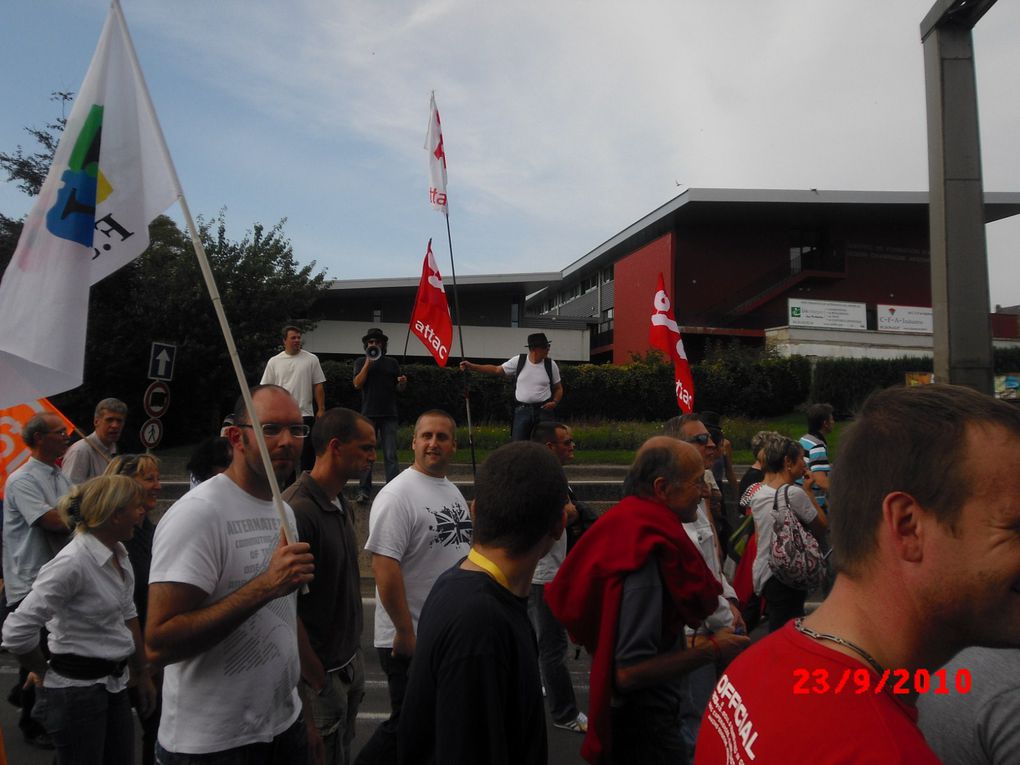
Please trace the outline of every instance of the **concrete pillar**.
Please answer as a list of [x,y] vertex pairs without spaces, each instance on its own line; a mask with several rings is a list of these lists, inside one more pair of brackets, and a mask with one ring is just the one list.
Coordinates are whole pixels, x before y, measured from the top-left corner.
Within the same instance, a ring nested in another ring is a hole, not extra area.
[[993,361],[989,312],[990,308],[976,86],[971,27],[993,2],[985,2],[980,14],[967,17],[952,10],[965,4],[939,1],[922,25],[926,86],[929,165],[929,213],[935,372],[937,381],[964,385],[989,394],[993,393]]

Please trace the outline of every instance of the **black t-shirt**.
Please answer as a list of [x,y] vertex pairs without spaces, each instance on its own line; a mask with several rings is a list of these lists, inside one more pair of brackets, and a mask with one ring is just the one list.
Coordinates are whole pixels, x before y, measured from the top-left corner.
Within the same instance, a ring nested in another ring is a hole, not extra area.
[[[362,389],[362,414],[371,417],[394,417],[398,415],[396,400],[397,379],[401,373],[398,362],[392,357],[385,355],[377,359],[369,369],[365,383]],[[366,363],[366,357],[361,357],[355,361],[354,371],[356,377]]]
[[527,614],[527,599],[516,597],[486,574],[453,567],[439,577],[425,603],[418,626],[417,643],[400,719],[399,748],[401,762],[407,765],[489,763],[493,765],[547,764],[547,739],[536,642]]

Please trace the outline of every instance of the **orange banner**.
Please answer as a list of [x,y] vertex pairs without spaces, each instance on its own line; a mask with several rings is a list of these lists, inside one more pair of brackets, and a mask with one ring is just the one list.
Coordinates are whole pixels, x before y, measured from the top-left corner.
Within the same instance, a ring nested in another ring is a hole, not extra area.
[[3,499],[3,488],[9,475],[28,460],[30,453],[21,436],[22,427],[35,415],[44,412],[50,412],[58,415],[70,431],[74,431],[74,424],[45,398],[27,404],[23,404],[0,410],[0,499]]

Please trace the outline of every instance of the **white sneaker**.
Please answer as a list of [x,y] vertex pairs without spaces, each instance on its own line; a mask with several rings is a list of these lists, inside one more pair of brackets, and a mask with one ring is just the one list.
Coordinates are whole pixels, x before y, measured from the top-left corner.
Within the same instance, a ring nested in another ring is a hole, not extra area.
[[588,719],[584,712],[579,712],[576,718],[562,723],[554,722],[554,727],[570,731],[581,733],[586,733],[588,729]]

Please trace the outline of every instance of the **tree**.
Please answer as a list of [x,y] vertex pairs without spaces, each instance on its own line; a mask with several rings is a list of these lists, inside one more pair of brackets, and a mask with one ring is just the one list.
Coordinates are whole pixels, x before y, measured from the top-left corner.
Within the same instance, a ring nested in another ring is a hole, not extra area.
[[8,181],[15,181],[19,188],[30,196],[38,196],[47,174],[61,134],[66,123],[66,106],[73,100],[74,92],[51,92],[50,100],[61,103],[62,116],[53,122],[47,123],[42,129],[33,126],[24,128],[40,146],[39,150],[26,155],[20,144],[12,155],[0,151],[0,168],[8,173]]
[[[159,216],[150,227],[151,245],[141,257],[93,287],[91,294],[84,385],[57,400],[85,418],[94,402],[111,394],[128,402],[141,425],[140,403],[147,384],[146,373],[152,342],[167,342],[177,346],[171,405],[164,420],[168,443],[188,442],[216,432],[222,417],[240,393],[227,350],[189,238],[168,216]],[[283,232],[284,220],[267,230],[258,223],[238,242],[228,238],[226,217],[222,211],[212,221],[199,220],[199,234],[208,255],[249,385],[258,382],[267,359],[278,350],[282,325],[293,323],[309,331],[315,324],[314,304],[325,287],[325,272],[315,272],[315,263],[300,267]]]

